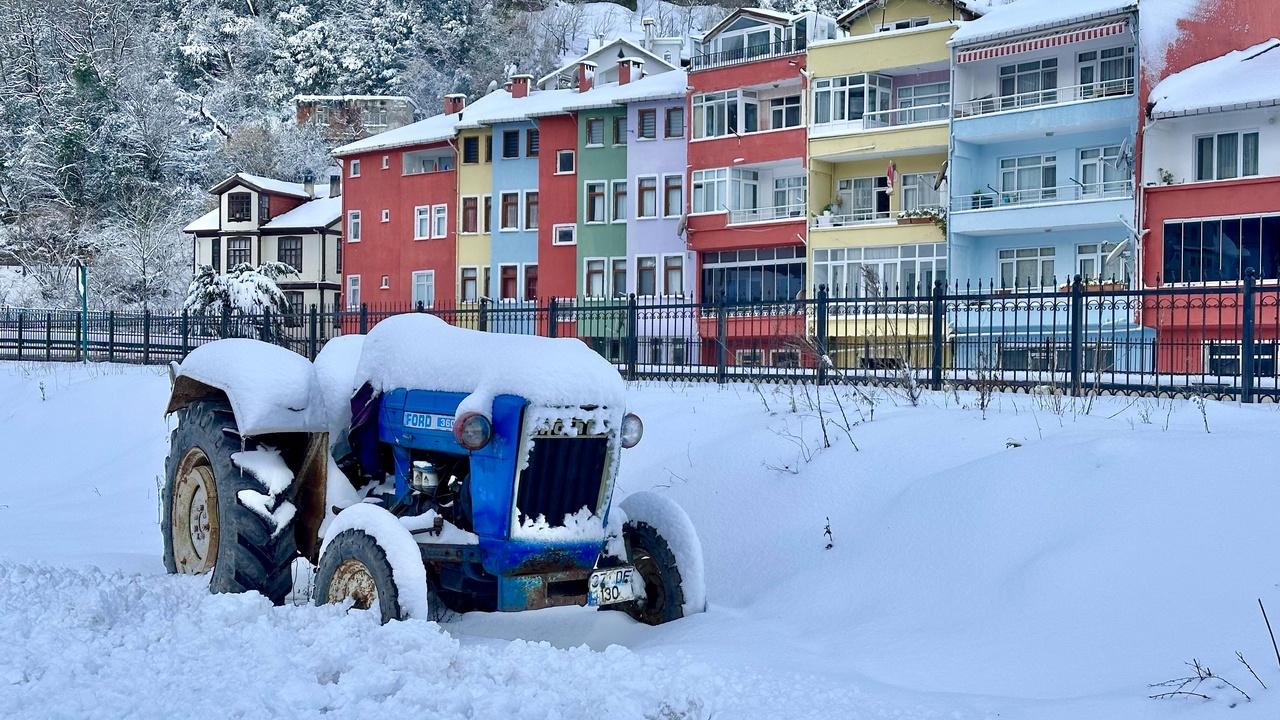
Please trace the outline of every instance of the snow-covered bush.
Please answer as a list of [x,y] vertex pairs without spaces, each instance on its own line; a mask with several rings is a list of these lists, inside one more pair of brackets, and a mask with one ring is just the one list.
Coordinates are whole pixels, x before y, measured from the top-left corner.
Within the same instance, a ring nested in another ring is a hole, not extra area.
[[256,267],[246,263],[236,265],[225,275],[218,274],[209,265],[201,265],[190,285],[184,307],[190,313],[205,318],[206,332],[222,337],[258,337],[268,316],[271,324],[270,333],[272,338],[282,337],[284,317],[289,311],[287,300],[275,281],[284,276],[297,274],[293,268],[285,263],[268,262]]

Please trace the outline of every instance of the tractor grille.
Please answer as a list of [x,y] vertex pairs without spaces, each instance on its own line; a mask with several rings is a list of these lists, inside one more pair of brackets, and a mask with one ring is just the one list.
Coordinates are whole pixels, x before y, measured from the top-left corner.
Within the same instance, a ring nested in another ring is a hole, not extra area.
[[524,520],[544,516],[550,526],[563,526],[565,516],[577,512],[585,506],[593,512],[597,509],[608,449],[608,437],[573,438],[555,437],[535,437],[530,452],[528,466],[522,471],[515,505]]

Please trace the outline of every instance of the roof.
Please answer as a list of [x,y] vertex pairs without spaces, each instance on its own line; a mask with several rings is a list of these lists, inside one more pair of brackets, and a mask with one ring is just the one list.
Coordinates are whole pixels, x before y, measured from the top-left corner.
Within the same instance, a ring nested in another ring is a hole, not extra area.
[[1244,50],[1237,50],[1217,58],[1198,64],[1165,78],[1151,91],[1150,99],[1154,103],[1151,114],[1154,118],[1166,118],[1204,113],[1280,105],[1280,85],[1275,81],[1280,75],[1280,39],[1274,38]]
[[533,117],[566,113],[565,104],[578,92],[571,89],[543,90],[531,90],[528,96],[515,99],[507,89],[498,89],[486,95],[465,108],[460,114],[462,119],[457,125],[458,129],[471,129],[503,122],[517,122]]
[[416,106],[416,103],[408,96],[370,95],[298,95],[293,98],[295,102],[311,102],[334,101],[350,102],[363,101],[376,101],[380,100],[401,102],[405,102]]
[[368,152],[435,143],[450,139],[455,135],[455,127],[460,118],[458,113],[448,115],[437,115],[357,141],[336,148],[332,153],[335,158]]
[[575,93],[564,105],[565,110],[582,110],[607,107],[614,105],[685,96],[688,90],[687,72],[682,71],[671,71],[652,75],[648,75],[623,85],[614,83],[596,87],[584,93]]
[[981,18],[961,25],[952,36],[948,44],[953,46],[966,45],[1039,32],[1135,11],[1138,6],[1138,0],[1018,0],[1009,4],[989,8]]
[[[847,25],[879,5],[879,0],[860,0],[850,9],[836,18],[837,24],[842,27]],[[949,3],[974,15],[980,15],[987,11],[989,6],[985,3],[992,0],[986,0],[980,4],[981,0],[973,0],[974,8],[962,1]],[[938,4],[943,4],[945,0],[938,0]]]
[[762,20],[777,23],[789,23],[800,17],[800,14],[794,14],[760,8],[749,8],[743,7],[728,14],[719,22],[703,33],[703,40],[714,35],[722,30],[742,15],[749,15]]
[[664,66],[669,69],[676,69],[677,66],[667,62],[652,52],[624,38],[619,37],[598,49],[568,63],[537,80],[539,86],[574,68],[583,60],[591,60],[598,56],[608,55],[616,58],[616,49],[620,46],[630,50],[625,54],[629,57],[639,57],[645,61],[647,68],[651,62]]
[[188,233],[211,232],[215,232],[219,230],[220,212],[220,208],[215,208],[189,224],[183,228],[183,232]]
[[338,196],[320,198],[305,203],[285,213],[270,220],[266,225],[261,227],[265,230],[288,229],[305,229],[325,227],[338,221],[342,214],[342,198]]
[[210,194],[219,194],[236,185],[243,185],[259,192],[282,195],[304,199],[309,199],[313,196],[308,193],[302,183],[288,182],[270,178],[243,173],[236,173],[213,187],[209,190]]

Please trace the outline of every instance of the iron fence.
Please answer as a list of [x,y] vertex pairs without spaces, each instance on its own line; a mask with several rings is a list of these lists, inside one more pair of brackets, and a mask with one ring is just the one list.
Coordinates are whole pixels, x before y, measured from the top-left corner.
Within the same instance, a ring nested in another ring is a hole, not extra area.
[[194,347],[221,337],[252,337],[279,344],[314,359],[327,340],[341,334],[364,333],[385,318],[406,312],[432,313],[453,325],[488,332],[578,338],[616,365],[626,379],[698,379],[722,383],[740,380],[777,382],[860,383],[1075,393],[1232,396],[1247,402],[1280,399],[1280,284],[1259,284],[1251,274],[1240,284],[1134,290],[1080,281],[1048,290],[989,287],[878,288],[872,296],[842,297],[821,288],[809,299],[779,299],[754,303],[698,302],[676,297],[554,298],[537,301],[480,301],[422,307],[362,304],[359,308],[313,306],[298,315],[166,314],[0,308],[0,360],[94,360],[156,364],[183,359]]

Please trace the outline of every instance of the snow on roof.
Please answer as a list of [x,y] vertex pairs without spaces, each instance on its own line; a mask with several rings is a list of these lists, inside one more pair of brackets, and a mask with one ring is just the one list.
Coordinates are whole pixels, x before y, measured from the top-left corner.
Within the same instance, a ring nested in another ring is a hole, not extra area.
[[307,193],[304,184],[284,181],[276,179],[244,173],[237,173],[210,188],[210,194],[219,194],[236,185],[245,185],[262,192],[284,195],[304,199],[309,199],[313,196]]
[[206,213],[183,228],[183,232],[188,233],[194,233],[220,230],[220,208],[216,208]]
[[458,113],[448,115],[436,115],[414,123],[374,135],[336,148],[332,153],[334,157],[340,157],[368,152],[440,142],[452,138],[459,119]]
[[458,129],[471,129],[502,122],[515,122],[533,117],[565,113],[565,105],[578,91],[570,89],[544,90],[531,90],[528,96],[521,98],[513,97],[508,90],[498,89],[484,96],[467,107],[460,113],[461,119],[457,125]]
[[615,83],[597,87],[583,93],[576,93],[564,104],[566,110],[582,110],[609,107],[613,105],[677,97],[684,97],[688,88],[687,74],[683,71],[669,71],[653,75],[648,75],[623,85]]
[[405,102],[411,104],[415,104],[411,97],[405,96],[371,95],[298,95],[294,97],[294,102],[319,102],[336,101],[345,102],[368,101],[377,101],[381,100],[386,101]]
[[616,368],[577,338],[552,338],[483,332],[454,327],[432,315],[411,313],[389,317],[372,328],[365,339],[353,386],[359,387],[369,382],[377,392],[402,388],[467,393],[478,400],[504,394],[516,395],[541,406],[599,405],[620,411],[626,386]]
[[1047,30],[1063,26],[1130,12],[1137,8],[1138,0],[1019,0],[1008,4],[992,7],[980,18],[960,26],[950,39],[949,46],[965,45]]
[[325,227],[335,222],[342,216],[342,201],[341,197],[325,197],[307,202],[285,213],[270,220],[262,229],[276,229],[315,228]]
[[537,83],[540,87],[549,81],[564,73],[571,71],[583,60],[592,61],[602,64],[599,58],[603,58],[611,63],[616,57],[619,48],[626,48],[628,57],[639,57],[645,60],[647,66],[652,62],[673,70],[677,67],[665,61],[654,53],[627,39],[620,37],[599,48],[565,64],[559,68],[538,79]]
[[1280,85],[1276,79],[1280,74],[1280,39],[1274,38],[1244,50],[1238,50],[1191,67],[1167,77],[1152,90],[1150,98],[1154,104],[1152,117],[1165,118],[1201,113],[1280,105]]

